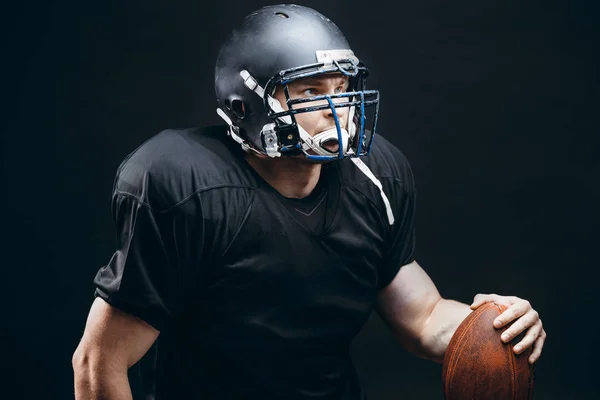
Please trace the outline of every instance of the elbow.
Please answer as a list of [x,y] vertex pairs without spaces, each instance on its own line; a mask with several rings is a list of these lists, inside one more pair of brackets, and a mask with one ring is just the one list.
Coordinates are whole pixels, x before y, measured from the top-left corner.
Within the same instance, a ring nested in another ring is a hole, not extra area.
[[110,375],[116,373],[127,372],[127,367],[125,366],[121,367],[118,359],[111,358],[97,350],[92,349],[88,349],[84,346],[80,345],[73,354],[72,359],[72,365],[75,381],[94,381],[106,375]]
[[92,346],[85,346],[83,342],[78,345],[72,356],[72,367],[75,372],[91,371],[92,369],[97,368],[100,363],[101,356],[98,351],[90,348]]
[[72,356],[72,366],[75,373],[95,375],[100,374],[127,373],[129,366],[126,359],[121,355],[103,351],[95,346],[86,346],[81,343]]
[[72,355],[72,363],[75,394],[76,398],[81,398],[86,394],[90,394],[93,383],[93,375],[91,365],[92,365],[90,355],[79,346]]
[[[93,372],[97,367],[98,363],[94,361],[94,358],[90,352],[79,346],[75,351],[72,356],[72,365],[74,376],[76,386],[92,380]],[[94,366],[96,363],[96,368]]]
[[88,349],[80,345],[73,354],[72,361],[75,395],[75,399],[102,398],[131,398],[129,397],[124,397],[124,390],[128,389],[127,367],[121,364],[118,359],[111,358],[104,355],[97,351]]
[[72,356],[72,366],[75,373],[81,372],[85,367],[86,364],[89,364],[89,358],[81,348],[79,345],[76,350],[74,352]]

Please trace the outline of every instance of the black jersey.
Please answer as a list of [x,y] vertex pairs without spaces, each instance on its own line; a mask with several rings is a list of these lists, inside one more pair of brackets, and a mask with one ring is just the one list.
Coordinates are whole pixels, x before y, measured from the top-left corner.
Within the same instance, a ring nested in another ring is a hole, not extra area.
[[409,165],[403,154],[381,136],[376,137],[370,155],[361,159],[380,182],[396,221],[391,225],[380,189],[349,158],[322,166],[322,175],[326,193],[324,221],[318,230],[311,229],[280,200],[279,194],[251,168],[239,146],[226,136],[225,126],[202,129],[168,130],[157,134],[129,155],[118,169],[111,208],[117,230],[117,248],[109,263],[96,273],[96,294],[112,305],[144,320],[161,332],[151,350],[139,364],[144,391],[158,399],[357,399],[364,398],[349,355],[351,341],[367,320],[376,300],[376,293],[392,280],[401,266],[413,261],[414,242],[413,225],[415,190]]

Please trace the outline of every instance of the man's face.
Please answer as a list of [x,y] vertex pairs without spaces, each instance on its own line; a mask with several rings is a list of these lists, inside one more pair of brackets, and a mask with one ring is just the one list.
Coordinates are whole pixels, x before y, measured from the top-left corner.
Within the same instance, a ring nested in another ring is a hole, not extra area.
[[[303,79],[294,81],[288,84],[288,90],[291,99],[304,98],[323,95],[330,95],[342,93],[347,91],[349,83],[348,77],[338,73]],[[329,108],[321,110],[296,114],[296,121],[312,136],[329,129],[335,128],[335,122],[332,110]],[[341,128],[346,128],[349,109],[347,107],[335,108]],[[282,87],[278,86],[274,94],[274,96],[280,103],[284,110],[288,109],[284,92]],[[292,108],[301,108],[327,104],[327,100],[321,100],[312,102],[297,104],[292,106]],[[328,150],[334,152],[338,151],[339,146],[336,140],[324,145]],[[344,102],[349,100],[345,98],[339,99],[331,99],[335,102]]]

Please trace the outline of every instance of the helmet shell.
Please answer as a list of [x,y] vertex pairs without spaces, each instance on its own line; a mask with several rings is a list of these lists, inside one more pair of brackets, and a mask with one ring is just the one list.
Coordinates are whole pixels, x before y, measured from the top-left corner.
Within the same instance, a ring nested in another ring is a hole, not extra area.
[[240,73],[244,69],[264,88],[270,80],[285,70],[317,63],[317,51],[350,49],[348,42],[338,27],[328,18],[311,8],[290,4],[283,4],[264,7],[247,15],[239,28],[233,30],[220,49],[215,67],[215,88],[218,105],[240,129],[240,136],[244,139],[250,141],[257,150],[263,151],[263,145],[260,135],[262,127],[274,121],[267,114],[263,99],[254,92],[246,87]]

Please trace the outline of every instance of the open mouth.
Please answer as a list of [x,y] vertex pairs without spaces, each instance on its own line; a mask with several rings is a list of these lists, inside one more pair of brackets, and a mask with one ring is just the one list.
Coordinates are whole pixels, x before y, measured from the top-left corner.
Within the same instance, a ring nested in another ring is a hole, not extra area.
[[337,139],[331,139],[322,143],[321,146],[327,150],[331,152],[338,152],[339,148],[339,144]]

